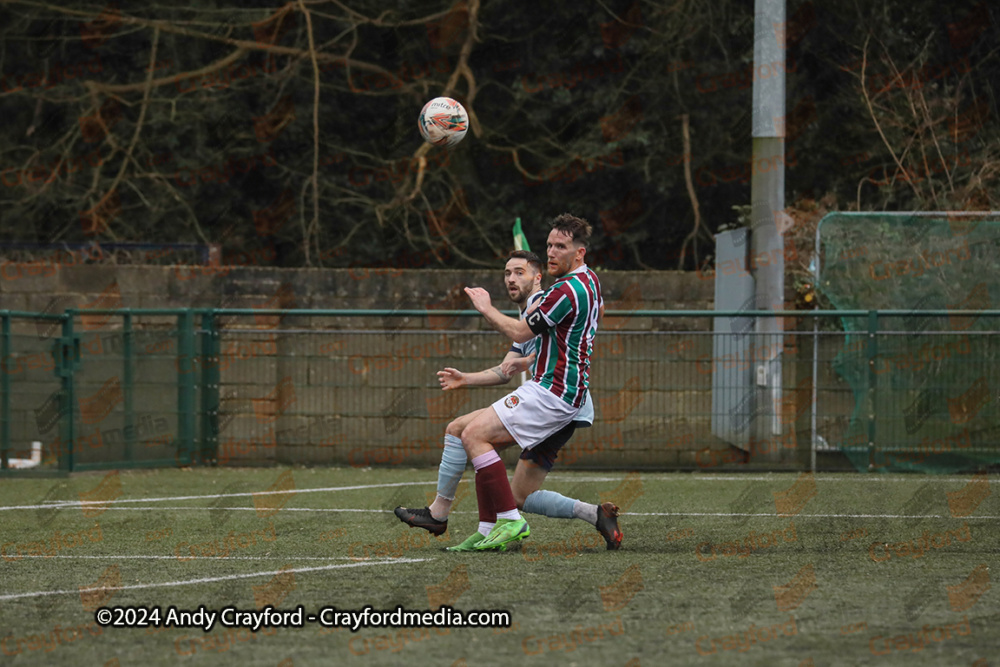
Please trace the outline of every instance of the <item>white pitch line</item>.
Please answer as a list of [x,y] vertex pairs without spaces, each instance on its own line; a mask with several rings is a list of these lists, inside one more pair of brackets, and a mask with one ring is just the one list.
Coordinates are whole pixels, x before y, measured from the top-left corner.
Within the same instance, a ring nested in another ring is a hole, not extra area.
[[230,580],[251,578],[291,573],[297,573],[379,565],[426,562],[434,559],[413,559],[401,558],[390,561],[362,562],[346,564],[336,564],[324,566],[283,569],[258,573],[242,574],[167,582],[111,587],[82,587],[72,590],[47,591],[2,595],[0,601],[55,595],[73,594],[78,595],[82,593],[101,591],[114,591],[184,586]]
[[291,489],[272,491],[246,492],[150,498],[116,499],[93,501],[51,501],[47,503],[35,505],[5,506],[0,506],[0,511],[16,509],[48,509],[62,507],[70,507],[98,505],[99,506],[114,503],[129,503],[208,499],[238,497],[249,497],[266,495],[283,494],[293,495],[309,493],[354,490],[436,484],[436,480],[425,482],[416,482],[396,483],[303,489]]
[[[804,514],[785,516],[776,514],[709,512],[622,512],[620,516],[697,516],[740,517],[797,518],[889,518],[893,519],[906,518],[918,519],[933,518],[957,518],[944,515],[895,515],[873,514]],[[214,510],[257,511],[252,507],[234,507],[224,508],[202,507],[123,507],[119,508],[111,507],[106,511],[210,511]],[[389,509],[335,508],[286,508],[280,511],[316,512],[331,513],[335,512],[352,513],[390,513]],[[1000,519],[1000,516],[983,516],[956,517],[964,519]],[[453,510],[450,514],[472,515],[478,512],[469,510]]]
[[924,519],[932,518],[945,519],[954,519],[959,518],[963,520],[982,519],[1000,520],[1000,516],[981,516],[953,517],[946,515],[891,515],[869,514],[807,514],[789,515],[738,513],[719,513],[677,512],[623,512],[620,516],[707,516],[730,517],[757,517],[794,519],[803,518],[849,518]]
[[[83,559],[112,560],[133,559],[142,560],[146,559],[151,560],[176,560],[177,556],[147,555],[109,555],[105,556],[91,555],[32,555],[22,554],[12,560],[19,560],[25,558],[47,559],[51,558],[68,559]],[[193,560],[258,560],[262,561],[279,560],[349,560],[360,561],[365,559],[359,557],[339,556],[311,557],[307,556],[267,557],[239,556],[216,556],[210,557],[190,556],[183,559],[184,561]]]
[[[310,493],[360,490],[414,486],[426,486],[436,484],[435,480],[428,481],[378,484],[267,491],[146,498],[125,498],[94,501],[48,501],[42,504],[28,505],[0,506],[0,511],[20,509],[51,509],[65,507],[99,506],[122,503],[160,502],[183,500],[196,500],[286,494],[293,495]],[[791,473],[774,473],[782,477],[736,476],[727,477],[709,474],[705,476],[680,474],[672,477],[656,477],[657,473],[649,473],[641,480],[646,483],[658,482],[753,481],[766,481],[787,483],[787,478]],[[881,482],[913,482],[917,480],[910,477],[890,477],[870,476],[850,478],[835,474],[826,475],[818,474],[814,477],[817,482],[827,482],[832,481],[874,483]],[[565,482],[623,482],[625,477],[575,478],[569,475],[565,478],[550,476],[549,480]],[[954,476],[950,478],[919,479],[920,483],[968,483],[969,476]],[[992,484],[1000,484],[1000,475],[986,480]]]

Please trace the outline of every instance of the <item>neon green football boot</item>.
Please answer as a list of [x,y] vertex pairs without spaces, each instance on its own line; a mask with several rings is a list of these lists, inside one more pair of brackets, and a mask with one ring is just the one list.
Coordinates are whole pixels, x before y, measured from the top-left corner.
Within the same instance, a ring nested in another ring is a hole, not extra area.
[[495,549],[506,550],[511,543],[522,540],[530,535],[530,530],[526,521],[522,518],[517,520],[499,519],[493,529],[488,536],[474,546],[475,550],[484,550]]
[[475,548],[478,543],[486,538],[479,532],[475,532],[458,545],[448,547],[444,550],[452,552],[458,552],[475,551]]

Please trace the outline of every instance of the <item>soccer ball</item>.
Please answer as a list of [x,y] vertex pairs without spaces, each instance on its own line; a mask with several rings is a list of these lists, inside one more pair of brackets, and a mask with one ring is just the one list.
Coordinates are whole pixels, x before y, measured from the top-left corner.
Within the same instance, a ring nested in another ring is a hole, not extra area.
[[460,103],[453,99],[445,97],[438,97],[428,102],[421,111],[418,120],[418,125],[422,138],[432,145],[450,147],[459,143],[464,137],[468,129],[469,119],[466,111]]

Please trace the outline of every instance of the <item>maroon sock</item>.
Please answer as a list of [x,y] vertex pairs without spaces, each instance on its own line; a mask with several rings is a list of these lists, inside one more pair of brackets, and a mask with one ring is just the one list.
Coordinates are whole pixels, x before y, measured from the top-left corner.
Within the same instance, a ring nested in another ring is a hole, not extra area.
[[477,471],[476,476],[476,491],[479,513],[479,519],[481,522],[496,523],[497,519],[497,515],[493,505],[493,500],[491,496],[487,491],[486,485]]
[[[496,521],[497,512],[516,510],[516,502],[513,496],[507,476],[506,469],[502,461],[498,457],[498,461],[476,470],[477,497],[480,504],[480,521]],[[489,505],[489,509],[492,519],[485,519],[483,511],[484,498]]]
[[502,462],[495,450],[491,450],[485,454],[479,456],[473,457],[472,462],[476,475],[476,491],[480,522],[496,523],[497,516],[492,497],[488,490],[488,488],[485,478],[480,478],[479,471],[483,468],[497,462]]

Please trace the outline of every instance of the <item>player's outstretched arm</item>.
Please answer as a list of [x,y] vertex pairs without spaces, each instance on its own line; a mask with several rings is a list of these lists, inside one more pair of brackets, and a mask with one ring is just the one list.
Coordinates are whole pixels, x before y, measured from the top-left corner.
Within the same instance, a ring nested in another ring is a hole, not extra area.
[[508,383],[513,375],[504,372],[504,367],[513,367],[517,361],[525,358],[516,352],[511,351],[507,353],[501,365],[474,373],[465,373],[453,368],[447,368],[437,372],[438,378],[443,390],[456,389],[465,386],[494,386]]
[[509,353],[500,366],[500,372],[509,377],[513,377],[520,373],[528,371],[536,356],[534,351],[527,357],[513,353]]
[[503,314],[492,305],[488,291],[478,287],[466,287],[465,291],[472,302],[475,309],[482,314],[487,321],[497,330],[505,336],[518,343],[523,343],[535,337],[536,333],[531,330],[526,321],[509,317]]

